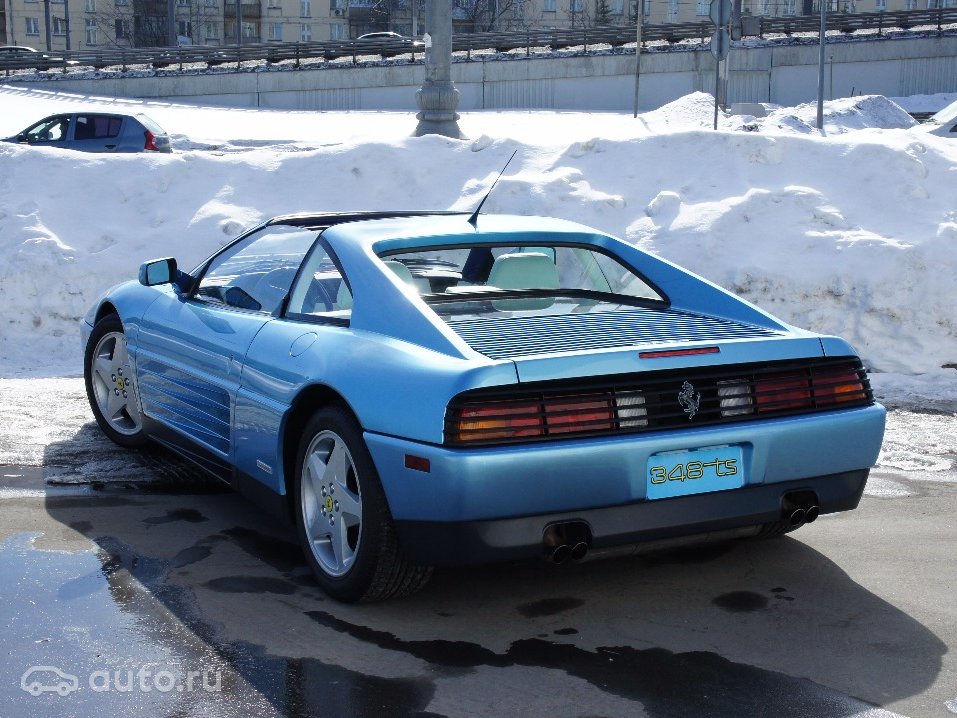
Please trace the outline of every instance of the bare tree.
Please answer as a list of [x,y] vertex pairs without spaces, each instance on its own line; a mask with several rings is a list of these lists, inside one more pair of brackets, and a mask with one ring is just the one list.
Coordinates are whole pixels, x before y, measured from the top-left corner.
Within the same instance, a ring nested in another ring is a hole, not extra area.
[[607,0],[595,0],[594,5],[594,25],[608,25],[612,24],[611,6]]
[[[170,45],[169,8],[167,0],[93,0],[95,9],[93,17],[101,44],[117,48],[148,47],[161,47]],[[222,13],[220,0],[213,6],[207,4],[205,0],[193,0],[188,4],[175,4],[174,35],[196,43],[199,36],[204,43],[204,23],[215,22],[217,27],[217,37],[221,38]]]
[[496,30],[504,30],[525,29],[527,25],[524,0],[453,0],[453,20],[456,29],[468,32],[488,32]]

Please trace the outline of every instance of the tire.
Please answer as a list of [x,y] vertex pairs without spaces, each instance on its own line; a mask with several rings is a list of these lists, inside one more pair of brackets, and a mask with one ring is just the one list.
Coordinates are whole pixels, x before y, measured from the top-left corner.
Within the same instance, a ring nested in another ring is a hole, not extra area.
[[298,449],[292,491],[297,532],[305,555],[319,585],[329,596],[343,602],[374,601],[410,595],[424,586],[432,572],[431,567],[415,565],[405,558],[399,546],[385,496],[376,470],[362,436],[361,428],[350,412],[340,405],[330,405],[319,410],[305,426]]
[[86,347],[84,362],[84,374],[87,396],[96,421],[104,433],[114,442],[124,447],[135,448],[146,444],[147,436],[144,431],[139,399],[129,358],[122,323],[116,314],[109,314],[95,324]]

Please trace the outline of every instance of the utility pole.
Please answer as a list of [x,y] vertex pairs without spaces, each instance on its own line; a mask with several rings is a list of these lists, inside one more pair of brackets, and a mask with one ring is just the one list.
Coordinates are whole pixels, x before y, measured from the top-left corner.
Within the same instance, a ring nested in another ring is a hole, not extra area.
[[452,0],[426,0],[425,69],[425,81],[415,96],[420,111],[416,116],[419,121],[413,136],[436,134],[456,138],[465,138],[458,125],[459,114],[455,111],[459,101],[459,92],[451,81],[452,23]]
[[46,49],[48,52],[52,50],[51,25],[51,19],[50,0],[44,0],[44,11],[45,33]]
[[69,0],[64,0],[64,11],[65,33],[65,49],[70,52],[71,49],[70,15],[69,8]]
[[633,117],[637,118],[639,107],[639,90],[640,74],[641,54],[642,34],[643,14],[644,4],[645,0],[636,0],[637,15],[636,20],[636,61]]

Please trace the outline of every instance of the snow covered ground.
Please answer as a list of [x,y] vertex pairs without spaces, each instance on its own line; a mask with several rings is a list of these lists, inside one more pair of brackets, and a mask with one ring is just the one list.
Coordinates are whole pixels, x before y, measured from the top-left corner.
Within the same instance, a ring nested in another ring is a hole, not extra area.
[[[325,113],[227,109],[63,95],[30,88],[0,86],[0,136],[9,136],[48,113],[73,109],[107,108],[147,112],[173,135],[173,155],[104,156],[2,144],[0,159],[0,378],[77,376],[82,370],[77,323],[101,290],[133,276],[143,259],[171,255],[190,268],[243,229],[270,215],[301,210],[473,209],[513,150],[519,152],[485,206],[485,211],[558,216],[608,231],[702,274],[795,325],[846,337],[862,353],[881,398],[893,405],[955,411],[957,400],[957,140],[926,135],[898,105],[882,97],[856,97],[827,103],[824,135],[814,129],[815,107],[771,108],[767,118],[721,116],[719,131],[711,131],[713,100],[700,92],[644,115],[531,112],[467,113],[459,124],[471,140],[409,137],[416,124],[413,114],[393,112]],[[956,96],[914,99],[915,106],[942,106]]]

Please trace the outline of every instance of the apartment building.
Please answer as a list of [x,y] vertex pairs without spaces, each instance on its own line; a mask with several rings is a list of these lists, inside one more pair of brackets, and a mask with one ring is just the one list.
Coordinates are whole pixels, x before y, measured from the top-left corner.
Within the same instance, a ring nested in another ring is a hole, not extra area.
[[[193,0],[1,0],[0,35],[7,43],[53,50],[165,46],[176,43],[210,45],[250,43],[327,41],[354,38],[367,32],[388,30],[412,37],[423,34],[426,0]],[[650,24],[707,21],[711,0],[453,0],[453,25],[455,33],[633,24],[638,2],[642,2],[643,21]],[[832,12],[868,12],[957,7],[957,0],[826,0]],[[740,0],[743,15],[779,16],[817,14],[820,0]],[[172,28],[166,21],[171,15],[174,19]]]

